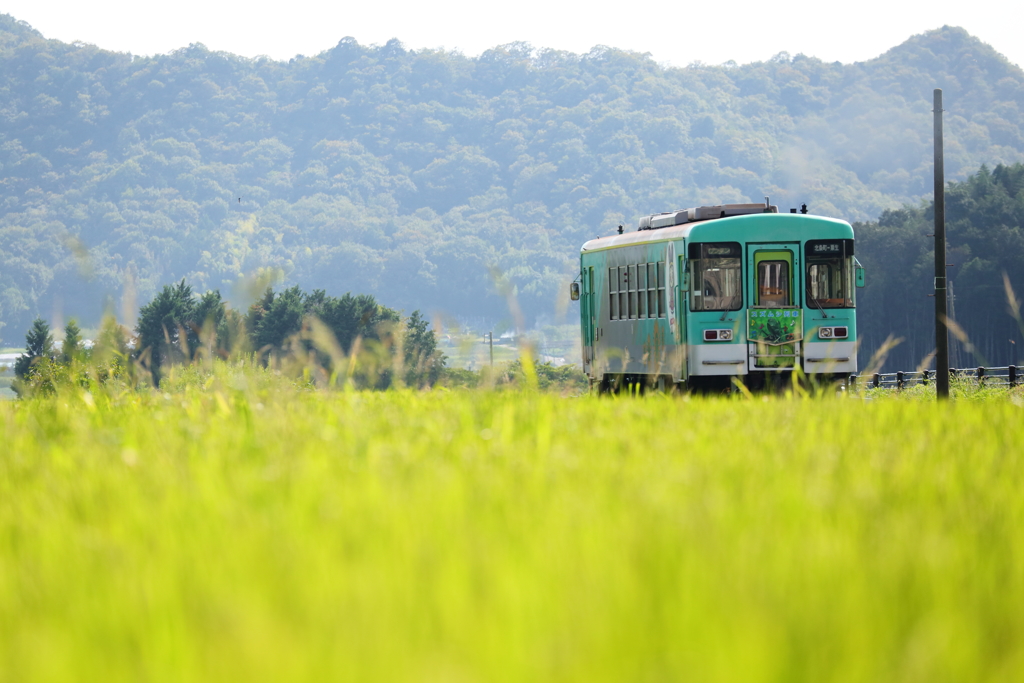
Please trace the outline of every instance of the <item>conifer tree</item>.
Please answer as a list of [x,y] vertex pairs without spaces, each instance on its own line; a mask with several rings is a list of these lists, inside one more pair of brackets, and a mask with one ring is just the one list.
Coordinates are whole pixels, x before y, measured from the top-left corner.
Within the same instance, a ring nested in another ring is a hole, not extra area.
[[74,319],[71,319],[65,327],[65,336],[61,348],[60,357],[62,362],[69,363],[74,359],[78,358],[83,351],[81,331]]
[[17,358],[15,365],[15,375],[17,379],[22,380],[28,375],[31,369],[41,359],[54,357],[54,341],[48,324],[42,318],[37,318],[26,335],[26,352]]
[[141,308],[136,330],[138,335],[140,352],[149,351],[149,365],[154,384],[159,387],[162,366],[174,361],[188,360],[190,344],[189,333],[194,317],[195,302],[192,289],[183,279],[178,285],[165,285],[158,295],[147,305]]

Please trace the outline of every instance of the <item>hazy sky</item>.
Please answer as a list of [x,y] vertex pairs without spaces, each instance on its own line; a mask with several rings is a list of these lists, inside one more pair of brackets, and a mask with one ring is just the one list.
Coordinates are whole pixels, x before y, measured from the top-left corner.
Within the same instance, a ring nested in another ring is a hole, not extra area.
[[104,48],[142,55],[162,53],[200,41],[209,48],[249,56],[266,55],[283,60],[298,54],[312,55],[334,46],[341,37],[353,36],[362,44],[381,44],[395,36],[412,49],[444,47],[474,56],[491,47],[516,40],[580,53],[600,44],[650,53],[658,62],[681,66],[697,61],[716,64],[731,60],[743,63],[766,59],[779,52],[802,53],[830,61],[852,62],[870,59],[914,35],[946,24],[963,27],[1019,65],[1024,63],[1024,42],[1019,37],[1021,6],[1004,0],[970,2],[940,0],[922,4],[877,0],[840,3],[811,0],[673,2],[588,0],[519,0],[500,2],[469,0],[314,1],[310,0],[267,1],[191,0],[156,2],[141,0],[0,0],[0,11],[26,21],[49,38],[92,43]]

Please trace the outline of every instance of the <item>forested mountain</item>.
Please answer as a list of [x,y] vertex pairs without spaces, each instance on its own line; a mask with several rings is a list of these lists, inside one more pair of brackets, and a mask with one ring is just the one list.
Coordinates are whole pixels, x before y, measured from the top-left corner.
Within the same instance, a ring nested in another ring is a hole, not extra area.
[[95,321],[106,297],[118,297],[129,274],[138,280],[139,304],[148,301],[163,284],[185,278],[199,290],[227,290],[242,275],[277,267],[287,286],[371,294],[389,306],[499,319],[508,316],[504,285],[512,287],[529,318],[552,313],[564,297],[581,242],[649,213],[703,203],[771,199],[785,208],[807,202],[814,213],[867,221],[908,201],[915,206],[931,189],[931,89],[945,90],[947,175],[958,180],[982,166],[1024,160],[1024,72],[960,29],[944,28],[915,37],[872,61],[848,65],[783,54],[760,64],[664,68],[644,55],[599,46],[583,56],[511,43],[473,58],[446,51],[405,50],[397,40],[366,47],[347,37],[326,53],[284,61],[242,58],[193,45],[167,55],[143,58],[45,39],[25,23],[0,15],[0,320],[5,341],[17,344],[34,317],[58,311]]

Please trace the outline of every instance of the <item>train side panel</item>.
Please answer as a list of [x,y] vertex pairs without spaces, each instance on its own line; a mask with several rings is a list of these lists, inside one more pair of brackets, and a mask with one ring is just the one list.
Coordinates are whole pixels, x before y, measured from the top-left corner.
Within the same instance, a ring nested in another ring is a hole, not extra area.
[[662,377],[675,384],[686,379],[684,318],[681,314],[676,253],[677,247],[672,240],[590,252],[582,255],[581,268],[583,283],[581,290],[581,306],[584,370],[592,381],[600,381],[605,375],[620,375]]

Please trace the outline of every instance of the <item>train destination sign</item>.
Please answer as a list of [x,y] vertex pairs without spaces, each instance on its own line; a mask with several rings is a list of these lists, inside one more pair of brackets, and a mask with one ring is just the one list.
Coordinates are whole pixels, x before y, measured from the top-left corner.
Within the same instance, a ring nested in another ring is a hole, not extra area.
[[812,257],[835,258],[854,255],[853,240],[834,239],[836,240],[812,240],[807,242],[806,247],[806,253],[808,257]]
[[707,258],[738,258],[742,255],[740,243],[731,242],[723,242],[719,243],[691,243],[689,246],[689,257],[692,259]]

